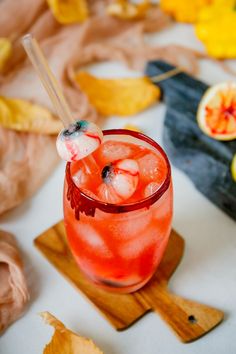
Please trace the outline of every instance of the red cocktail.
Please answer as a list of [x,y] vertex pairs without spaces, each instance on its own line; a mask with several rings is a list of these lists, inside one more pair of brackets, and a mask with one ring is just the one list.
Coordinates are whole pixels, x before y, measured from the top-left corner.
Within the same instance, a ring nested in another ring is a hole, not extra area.
[[[126,130],[106,130],[104,134],[104,140],[100,147],[90,156],[75,162],[67,163],[64,193],[64,218],[68,241],[72,252],[80,268],[88,278],[96,284],[111,290],[122,292],[132,292],[143,286],[152,276],[161,260],[167,245],[171,227],[173,203],[170,164],[165,153],[157,143],[143,134]],[[117,191],[115,183],[111,185],[111,178],[125,178],[130,181],[129,188],[135,188],[134,192],[125,189]],[[128,171],[124,166],[131,160],[138,164],[138,172],[133,170]],[[124,193],[131,193],[124,202],[123,197]]]

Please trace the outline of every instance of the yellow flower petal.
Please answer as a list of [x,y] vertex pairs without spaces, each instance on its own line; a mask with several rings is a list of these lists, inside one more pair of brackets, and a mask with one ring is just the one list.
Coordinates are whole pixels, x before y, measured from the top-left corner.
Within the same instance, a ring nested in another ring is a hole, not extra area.
[[101,350],[95,345],[91,339],[84,338],[74,333],[65,327],[64,324],[57,319],[48,312],[43,312],[41,315],[45,321],[45,322],[54,327],[55,331],[51,340],[46,346],[42,354],[53,354],[51,353],[60,354],[103,354]]
[[110,16],[113,16],[121,19],[130,20],[137,19],[145,17],[147,10],[152,6],[151,1],[147,0],[142,1],[142,2],[137,4],[131,3],[127,0],[117,0],[109,5],[108,4],[107,10],[106,8],[107,12]]
[[12,45],[10,41],[6,38],[0,38],[0,73],[3,70],[6,63],[10,56],[11,56],[12,52]]
[[235,25],[236,21],[235,0],[215,0],[212,4],[203,8],[200,12],[198,17],[198,21],[195,27],[195,31],[198,38],[202,41],[206,48],[208,54],[213,57],[220,59],[227,59],[236,58],[236,38]]
[[196,21],[197,19],[198,13],[200,9],[206,5],[211,3],[213,1],[211,0],[161,0],[160,3],[161,9],[165,12],[174,17],[176,21],[181,22],[192,23]]
[[81,71],[75,75],[75,79],[84,93],[88,96],[90,102],[97,110],[101,115],[115,115],[126,116],[135,114],[145,109],[157,101],[160,96],[160,89],[156,86],[146,77],[118,79],[101,79],[93,76],[86,72]]
[[47,0],[49,6],[58,22],[62,24],[69,24],[73,23],[82,22],[87,19],[88,15],[88,8],[86,0]]
[[36,104],[31,103],[20,99],[15,99],[0,97],[0,125],[6,128],[15,130],[23,132],[28,132],[46,134],[57,134],[63,127],[61,122],[55,117],[46,109]]

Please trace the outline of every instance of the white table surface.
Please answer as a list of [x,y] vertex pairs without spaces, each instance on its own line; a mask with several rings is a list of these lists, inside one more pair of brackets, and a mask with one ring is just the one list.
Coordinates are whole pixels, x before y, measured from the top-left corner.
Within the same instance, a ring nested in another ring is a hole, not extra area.
[[[51,266],[33,246],[33,241],[36,236],[62,218],[62,186],[64,174],[64,165],[62,162],[47,182],[34,197],[0,218],[0,227],[15,234],[23,251],[28,281],[30,286],[31,298],[30,306],[24,316],[10,327],[0,339],[0,354],[31,354],[42,353],[44,346],[49,340],[53,332],[51,327],[44,324],[38,314],[42,311],[49,311],[74,331],[93,339],[105,354],[199,354],[203,353],[214,354],[236,354],[236,223],[217,208],[194,188],[190,180],[181,172],[173,167],[174,195],[174,217],[173,226],[185,238],[186,248],[183,260],[171,280],[170,285],[171,290],[182,296],[222,309],[225,313],[225,321],[204,337],[190,344],[181,344],[164,322],[154,313],[148,314],[126,331],[116,332],[104,318]],[[141,127],[145,132],[161,143],[162,129],[165,107],[159,104],[132,118],[122,119],[113,117],[106,121],[104,128],[121,128],[129,121]],[[149,42],[155,44],[177,43],[187,45],[197,49],[203,49],[202,45],[194,36],[192,26],[184,25],[178,25],[159,34],[147,37]],[[199,77],[212,84],[230,77],[212,62],[202,62]],[[110,63],[92,67],[90,71],[102,76],[137,75],[118,63]]]

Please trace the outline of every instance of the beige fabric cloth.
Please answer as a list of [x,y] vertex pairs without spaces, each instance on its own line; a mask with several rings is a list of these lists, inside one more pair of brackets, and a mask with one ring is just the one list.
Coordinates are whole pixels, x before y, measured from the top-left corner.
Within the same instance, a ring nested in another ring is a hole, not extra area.
[[21,259],[14,237],[10,234],[4,231],[0,231],[0,334],[14,321],[19,318],[23,311],[29,299],[29,294],[27,288],[26,281],[23,272],[23,265]]
[[0,127],[0,210],[0,214],[9,209],[19,204],[25,199],[33,194],[45,181],[50,174],[55,168],[59,160],[55,147],[55,138],[33,134],[25,134],[5,129]]

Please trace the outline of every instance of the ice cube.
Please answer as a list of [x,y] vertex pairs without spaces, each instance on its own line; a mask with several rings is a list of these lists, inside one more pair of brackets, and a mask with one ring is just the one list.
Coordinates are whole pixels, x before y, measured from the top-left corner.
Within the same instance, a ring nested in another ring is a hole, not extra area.
[[149,182],[154,181],[159,184],[163,183],[166,173],[166,164],[164,159],[160,156],[160,157],[155,154],[156,153],[151,152],[149,153],[148,153],[144,156],[138,159],[137,160],[139,166],[140,178],[142,180],[145,182]]
[[81,160],[81,162],[83,165],[83,166],[85,173],[89,175],[94,177],[96,175],[100,175],[100,170],[93,156],[91,155]]
[[138,179],[134,179],[130,176],[125,175],[121,174],[118,174],[114,176],[111,183],[115,192],[116,193],[120,196],[123,201],[127,200],[128,198],[132,196],[136,189],[138,183]]
[[126,200],[132,196],[136,190],[138,184],[139,178],[139,169],[138,165],[136,161],[131,159],[126,159],[119,161],[115,164],[114,165],[114,172],[111,172],[112,176],[111,177],[111,182],[110,182],[114,189],[117,194],[124,200]]
[[122,200],[117,194],[111,184],[102,183],[98,188],[97,193],[99,200],[100,200],[106,203],[114,204],[118,204],[122,202]]
[[133,211],[128,214],[120,214],[114,215],[107,226],[108,231],[114,239],[119,240],[123,242],[127,241],[136,237],[139,237],[142,233],[148,226],[152,217],[152,213],[148,210],[144,210]]
[[80,224],[77,231],[78,237],[82,242],[83,246],[87,249],[89,248],[90,251],[96,252],[97,255],[105,257],[112,257],[112,253],[105,242],[104,241],[102,237],[97,230],[96,230],[89,224],[84,223],[80,223]]
[[90,189],[91,185],[94,184],[94,180],[99,180],[100,176],[100,170],[93,157],[89,156],[79,161],[73,162],[71,165],[71,172],[72,178],[77,187]]
[[138,165],[136,161],[131,159],[123,159],[105,166],[102,171],[101,175],[104,182],[98,189],[98,194],[99,198],[104,201],[109,203],[116,204],[126,200],[131,197],[136,190],[138,184],[139,178],[139,169]]
[[99,148],[95,153],[94,156],[97,156],[100,161],[103,165],[122,159],[124,159],[129,158],[132,154],[132,150],[129,144],[116,141],[105,141]]
[[150,196],[158,190],[161,185],[162,184],[160,184],[156,182],[151,182],[145,187],[144,192],[144,197],[146,198]]
[[83,168],[81,168],[74,174],[73,174],[72,178],[77,187],[82,188],[88,183],[88,179],[89,179],[85,172]]
[[162,237],[159,237],[158,232],[155,226],[150,225],[144,230],[136,237],[132,239],[127,242],[123,242],[120,246],[119,251],[120,255],[125,258],[128,259],[136,258],[140,256],[150,248],[158,247],[158,246],[162,240]]

